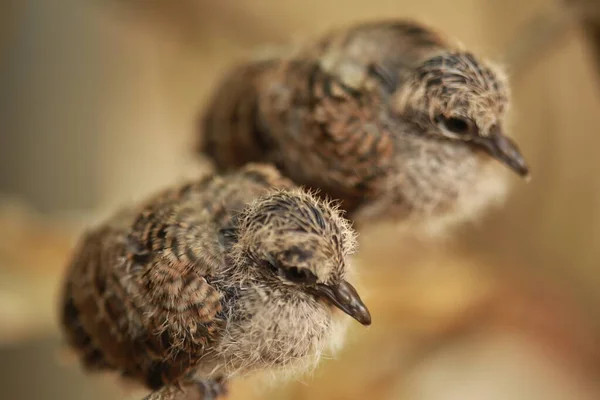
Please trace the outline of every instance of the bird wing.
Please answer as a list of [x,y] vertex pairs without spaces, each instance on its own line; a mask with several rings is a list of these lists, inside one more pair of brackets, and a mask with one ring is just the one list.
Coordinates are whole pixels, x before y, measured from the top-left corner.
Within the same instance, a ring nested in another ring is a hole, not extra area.
[[342,207],[348,210],[352,208],[352,203],[367,198],[379,185],[379,181],[384,175],[393,154],[393,141],[390,133],[380,117],[382,98],[377,94],[354,89],[324,70],[317,58],[295,58],[280,61],[264,69],[257,79],[259,110],[257,127],[276,144],[277,152],[270,155],[270,159],[289,177],[297,183],[319,189],[330,196],[343,201]]
[[238,66],[228,73],[216,90],[202,118],[202,139],[198,151],[210,156],[220,170],[236,169],[248,162],[272,162],[296,183],[318,189],[330,197],[342,200],[342,208],[351,212],[363,202],[383,189],[382,183],[391,166],[394,149],[394,132],[390,130],[389,98],[402,82],[403,74],[411,71],[415,64],[428,55],[444,47],[445,43],[438,34],[418,24],[406,21],[377,21],[332,32],[290,56],[276,57]]
[[377,21],[331,32],[290,57],[265,63],[252,74],[259,105],[254,126],[277,145],[278,153],[271,158],[285,173],[298,183],[319,188],[332,197],[341,199],[343,208],[351,212],[369,197],[376,196],[384,187],[383,181],[392,166],[394,151],[394,138],[389,105],[394,93],[418,63],[433,53],[444,48],[446,44],[439,34],[419,24],[408,21]]
[[217,338],[221,325],[218,314],[221,310],[221,295],[208,281],[224,263],[215,232],[205,215],[184,200],[194,190],[189,186],[165,192],[139,209],[119,213],[106,224],[87,232],[76,251],[68,274],[63,305],[63,322],[71,344],[84,355],[84,363],[91,366],[116,369],[153,387],[177,381],[197,364],[211,342]]

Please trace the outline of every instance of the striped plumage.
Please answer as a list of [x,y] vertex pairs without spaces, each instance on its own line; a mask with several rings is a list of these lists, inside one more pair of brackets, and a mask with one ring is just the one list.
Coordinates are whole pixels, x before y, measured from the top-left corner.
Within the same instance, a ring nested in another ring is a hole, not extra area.
[[[343,330],[345,323],[334,318],[331,307],[319,297],[322,290],[348,290],[346,256],[354,250],[354,236],[347,223],[330,205],[295,187],[272,167],[264,165],[248,165],[239,171],[223,176],[216,175],[165,190],[140,205],[117,213],[105,223],[88,231],[77,246],[67,272],[62,301],[62,324],[69,345],[77,351],[85,368],[91,371],[113,370],[156,391],[152,398],[170,399],[180,392],[171,386],[215,387],[217,380],[257,369],[303,367],[317,360],[319,356]],[[342,305],[346,311],[366,324],[368,314],[357,295],[351,295],[357,303]],[[316,276],[314,281],[304,283],[302,274]],[[290,275],[300,280],[289,281]]]
[[[515,145],[502,132],[509,96],[506,79],[500,70],[461,48],[427,27],[409,21],[379,21],[360,24],[332,32],[296,51],[292,54],[241,65],[229,72],[217,88],[202,117],[199,151],[211,158],[220,170],[231,170],[253,161],[270,161],[296,183],[319,189],[321,193],[342,201],[342,206],[356,222],[380,219],[404,220],[408,217],[446,219],[449,214],[463,217],[482,209],[494,197],[504,192],[504,180],[490,165],[491,156],[501,160],[522,175],[527,174],[527,168]],[[468,124],[468,131],[456,133],[447,127],[457,119],[459,124]]]

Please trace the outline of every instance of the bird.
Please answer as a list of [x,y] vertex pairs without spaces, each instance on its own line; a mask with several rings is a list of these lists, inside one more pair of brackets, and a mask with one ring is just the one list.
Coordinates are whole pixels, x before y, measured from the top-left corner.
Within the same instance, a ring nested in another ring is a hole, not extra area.
[[415,227],[438,232],[476,216],[503,198],[508,186],[505,171],[496,160],[528,181],[530,174],[529,167],[517,144],[507,133],[507,113],[511,102],[508,78],[503,68],[472,53],[455,40],[428,26],[412,20],[389,19],[361,22],[332,30],[292,50],[246,61],[231,68],[212,91],[199,117],[196,153],[210,160],[219,171],[232,171],[249,162],[270,162],[294,182],[340,201],[341,207],[358,229],[379,222],[413,222]]
[[75,247],[65,273],[61,301],[61,324],[67,346],[77,354],[83,368],[90,372],[115,371],[127,381],[140,383],[151,392],[147,399],[172,400],[194,392],[205,400],[218,398],[227,392],[227,383],[232,377],[265,370],[283,376],[316,367],[321,355],[341,348],[350,319],[343,312],[365,326],[371,325],[371,315],[354,286],[348,282],[353,272],[347,258],[356,251],[356,233],[335,205],[294,184],[270,164],[251,163],[229,174],[210,173],[200,179],[182,182],[158,192],[137,204],[124,207],[101,223],[87,229]]

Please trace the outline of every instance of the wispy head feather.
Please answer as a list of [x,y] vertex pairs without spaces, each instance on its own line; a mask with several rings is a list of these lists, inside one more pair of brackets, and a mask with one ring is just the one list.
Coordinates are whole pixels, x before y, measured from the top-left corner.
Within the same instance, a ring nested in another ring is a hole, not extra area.
[[403,86],[396,96],[395,109],[398,113],[426,113],[432,120],[439,115],[468,118],[476,122],[483,136],[497,120],[506,112],[509,100],[509,90],[505,74],[498,68],[486,62],[477,59],[471,52],[457,51],[438,54],[426,60],[415,70],[408,84]]

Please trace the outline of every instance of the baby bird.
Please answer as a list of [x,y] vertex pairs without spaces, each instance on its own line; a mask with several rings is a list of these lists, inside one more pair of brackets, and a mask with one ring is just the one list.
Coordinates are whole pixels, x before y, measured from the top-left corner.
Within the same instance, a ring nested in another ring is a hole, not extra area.
[[342,201],[341,205],[358,224],[381,219],[421,221],[432,224],[463,220],[475,214],[505,192],[507,182],[490,160],[498,160],[523,177],[529,176],[528,167],[517,146],[505,133],[505,116],[510,102],[506,76],[500,69],[464,50],[429,28],[413,22],[399,20],[363,23],[330,33],[288,56],[265,59],[239,66],[227,75],[214,94],[202,118],[199,152],[208,156],[220,170],[235,169],[250,161],[270,161],[296,183],[319,189],[321,193]]
[[183,394],[182,388],[192,388],[208,400],[224,393],[226,380],[233,376],[259,370],[298,370],[315,366],[322,352],[332,350],[340,345],[347,322],[335,309],[341,310],[364,325],[372,323],[369,312],[354,288],[346,279],[349,272],[347,257],[355,251],[355,236],[347,221],[328,203],[296,187],[272,166],[251,164],[231,174],[209,176],[201,180],[165,190],[138,207],[124,210],[86,234],[78,245],[67,273],[62,300],[62,326],[70,346],[76,350],[84,367],[90,371],[115,370],[155,391],[148,399],[174,399]]

